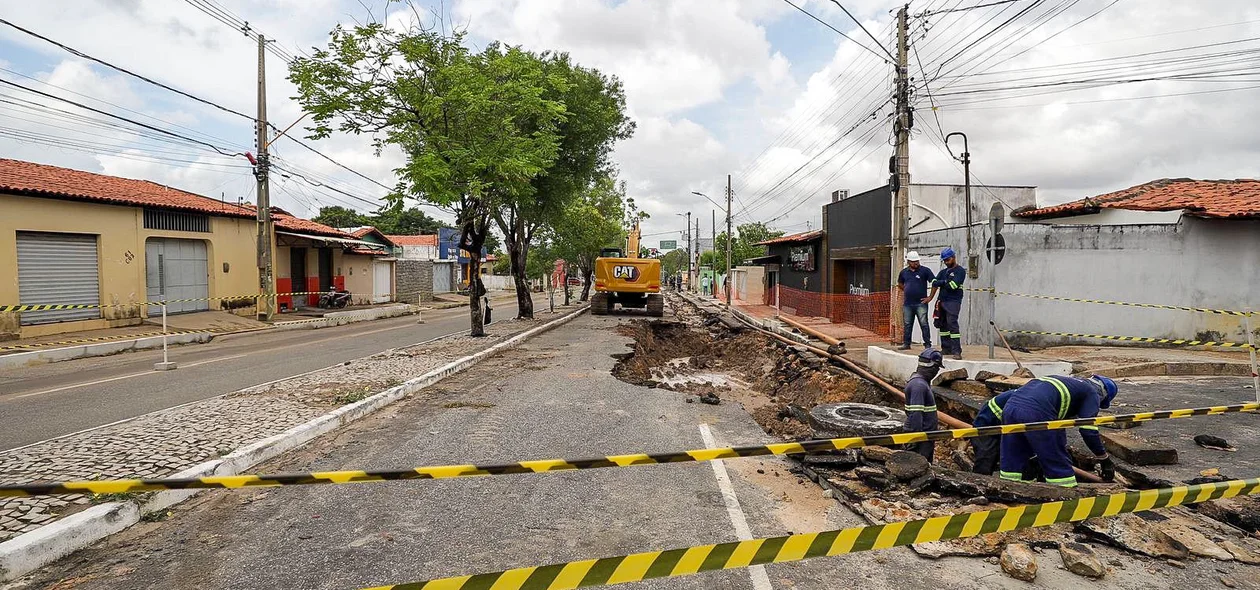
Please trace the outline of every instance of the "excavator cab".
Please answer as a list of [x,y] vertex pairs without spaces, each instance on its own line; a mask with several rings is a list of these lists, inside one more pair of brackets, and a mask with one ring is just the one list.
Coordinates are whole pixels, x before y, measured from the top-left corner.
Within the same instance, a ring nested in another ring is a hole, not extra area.
[[650,316],[663,317],[664,301],[660,292],[661,270],[659,259],[639,258],[640,229],[637,221],[628,236],[626,252],[618,248],[603,248],[595,262],[595,291],[591,298],[591,314],[596,315],[605,315],[613,311],[618,303],[623,308],[643,308]]

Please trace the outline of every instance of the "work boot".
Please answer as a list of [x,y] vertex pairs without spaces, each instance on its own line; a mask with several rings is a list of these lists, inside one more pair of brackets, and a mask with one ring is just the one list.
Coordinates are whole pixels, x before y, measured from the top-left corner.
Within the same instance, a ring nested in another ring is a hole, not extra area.
[[958,353],[951,355],[950,359],[957,360],[963,360],[963,356],[959,353]]
[[903,344],[896,349],[899,350],[909,350],[912,346]]

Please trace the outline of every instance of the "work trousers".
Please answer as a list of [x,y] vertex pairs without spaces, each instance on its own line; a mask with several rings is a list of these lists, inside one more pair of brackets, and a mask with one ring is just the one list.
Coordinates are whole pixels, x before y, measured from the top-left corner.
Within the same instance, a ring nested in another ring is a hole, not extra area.
[[1001,436],[984,436],[970,439],[974,452],[974,459],[973,472],[978,474],[991,475],[998,469]]
[[940,332],[942,354],[962,354],[961,337],[959,321],[959,316],[961,308],[961,301],[941,301],[942,312],[944,316],[945,327]]
[[[1040,464],[1047,483],[1074,488],[1077,484],[1072,463],[1067,451],[1066,430],[1059,429],[1006,434],[1001,437],[1000,452],[1000,478],[1008,480],[1019,481],[1023,480],[1028,463],[1035,456]],[[1059,417],[1017,403],[1013,397],[1004,409],[1003,424],[1015,424],[1054,420]]]

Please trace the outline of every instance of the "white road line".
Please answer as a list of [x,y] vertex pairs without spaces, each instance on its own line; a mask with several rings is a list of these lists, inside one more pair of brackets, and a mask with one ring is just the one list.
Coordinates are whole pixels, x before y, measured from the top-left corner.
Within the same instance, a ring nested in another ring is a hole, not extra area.
[[[746,516],[740,504],[722,460],[714,460],[709,462],[712,467],[727,510],[739,541],[747,541],[753,538]],[[763,565],[756,565],[748,568],[754,590],[773,590]],[[702,423],[698,426],[706,448],[718,448],[715,439],[707,424]]]

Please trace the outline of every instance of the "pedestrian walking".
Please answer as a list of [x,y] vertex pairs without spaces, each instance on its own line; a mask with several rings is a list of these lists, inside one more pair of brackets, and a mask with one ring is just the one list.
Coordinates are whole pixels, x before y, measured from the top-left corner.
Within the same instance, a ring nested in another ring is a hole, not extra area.
[[901,270],[897,282],[903,289],[903,344],[899,350],[910,350],[912,343],[912,332],[916,317],[922,333],[924,348],[931,348],[931,337],[928,319],[928,305],[925,301],[930,283],[935,279],[934,272],[920,264],[920,256],[915,250],[906,254],[906,267]]
[[956,360],[962,360],[961,333],[959,318],[963,296],[963,285],[966,275],[966,269],[957,263],[954,250],[948,246],[940,254],[944,266],[932,282],[932,292],[921,301],[926,305],[940,292],[939,302],[943,316],[945,326],[940,333],[942,353],[949,355]]
[[[1003,423],[1007,425],[1047,421],[1097,417],[1100,408],[1108,408],[1118,392],[1118,386],[1111,378],[1095,375],[1087,379],[1062,376],[1053,376],[1035,379],[1012,392],[1003,409]],[[1031,458],[1036,457],[1046,482],[1065,487],[1075,487],[1077,483],[1071,458],[1068,453],[1066,429],[1028,431],[1003,435],[1000,447],[1000,477],[1005,480],[1023,481]],[[1095,456],[1095,461],[1101,468],[1103,480],[1114,480],[1115,466],[1102,441],[1096,425],[1079,427],[1082,439]]]
[[[941,369],[943,357],[940,352],[929,347],[919,354],[917,370],[908,380],[904,390],[906,398],[905,405],[906,420],[904,426],[905,432],[923,432],[936,430],[938,425],[937,410],[931,384],[932,380]],[[929,462],[933,461],[935,441],[922,441],[905,445],[905,450],[915,452],[925,457]]]

